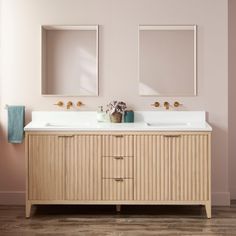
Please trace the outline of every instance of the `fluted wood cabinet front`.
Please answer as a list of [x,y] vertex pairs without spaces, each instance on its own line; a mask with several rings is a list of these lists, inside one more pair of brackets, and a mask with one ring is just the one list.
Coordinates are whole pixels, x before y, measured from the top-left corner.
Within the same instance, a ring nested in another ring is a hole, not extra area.
[[64,190],[65,184],[64,185],[65,177],[65,155],[64,151],[67,144],[69,140],[53,135],[33,135],[29,137],[29,147],[28,172],[28,198],[31,200],[63,200],[65,194]]
[[102,186],[101,175],[102,175],[101,166],[102,161],[101,156],[101,136],[97,135],[76,135],[74,138],[74,143],[70,148],[75,151],[73,155],[68,155],[65,162],[66,170],[66,181],[65,192],[66,200],[81,200],[86,201],[97,200],[101,200],[101,191]]
[[133,134],[112,134],[110,135],[103,135],[103,149],[102,156],[103,154],[102,163],[102,199],[108,201],[128,201],[133,200],[133,158],[134,160],[133,151]]
[[121,156],[123,157],[129,156],[127,157],[133,156],[133,135],[131,134],[124,134],[126,135],[120,134],[111,134],[107,135],[103,135],[103,147],[102,145],[103,152],[103,156],[106,157],[110,157],[112,156],[117,157]]
[[26,217],[30,217],[31,206],[35,204],[149,204],[186,204],[205,205],[208,219],[211,215],[211,132],[205,132],[99,132],[28,132],[26,136],[26,160],[27,172]]
[[209,186],[210,182],[209,167],[210,169],[209,148],[210,146],[208,136],[207,134],[181,134],[151,135],[147,134],[145,135],[136,135],[134,141],[135,145],[134,174],[134,200],[161,201],[206,201],[210,200]]
[[28,140],[28,180],[27,184],[28,188],[28,200],[50,200],[54,201],[61,200],[101,200],[101,172],[101,136],[97,135],[44,135],[39,134],[35,135],[29,135]]

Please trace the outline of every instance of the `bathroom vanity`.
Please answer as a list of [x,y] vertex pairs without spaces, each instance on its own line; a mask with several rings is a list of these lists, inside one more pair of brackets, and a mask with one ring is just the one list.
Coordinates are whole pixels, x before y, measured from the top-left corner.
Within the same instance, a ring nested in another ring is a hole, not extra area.
[[59,112],[33,112],[32,116],[32,122],[25,127],[26,135],[26,160],[27,172],[26,217],[30,217],[31,206],[41,204],[100,204],[129,205],[133,204],[152,205],[156,204],[173,205],[205,205],[207,217],[211,219],[211,127],[205,122],[205,112],[135,112],[135,123],[118,124],[106,123],[96,123],[96,112]]

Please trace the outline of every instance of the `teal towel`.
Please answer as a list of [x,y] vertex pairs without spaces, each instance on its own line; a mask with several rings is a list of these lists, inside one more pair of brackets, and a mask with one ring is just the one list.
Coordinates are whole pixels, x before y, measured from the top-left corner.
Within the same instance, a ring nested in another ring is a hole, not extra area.
[[11,143],[21,143],[23,142],[24,134],[24,130],[25,112],[25,107],[23,106],[8,106],[8,142]]

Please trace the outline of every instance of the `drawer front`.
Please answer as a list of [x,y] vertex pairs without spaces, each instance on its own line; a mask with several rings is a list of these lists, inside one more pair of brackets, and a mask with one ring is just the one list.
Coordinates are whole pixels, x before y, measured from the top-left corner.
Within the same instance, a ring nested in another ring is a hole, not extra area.
[[102,184],[103,184],[102,195],[103,200],[114,201],[129,200],[133,200],[133,179],[118,178],[114,178],[112,179],[103,179]]
[[113,134],[115,135],[104,135],[103,138],[103,156],[109,157],[114,156],[133,156],[133,136],[131,135]]
[[114,157],[103,157],[102,160],[102,177],[105,178],[133,178],[133,157],[127,157],[118,156]]

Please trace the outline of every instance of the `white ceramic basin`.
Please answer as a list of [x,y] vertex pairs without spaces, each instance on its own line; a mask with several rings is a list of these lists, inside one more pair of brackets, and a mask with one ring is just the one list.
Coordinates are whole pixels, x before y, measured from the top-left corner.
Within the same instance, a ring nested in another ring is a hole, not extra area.
[[167,128],[169,127],[173,128],[174,127],[187,127],[191,126],[191,123],[187,122],[186,123],[184,122],[158,122],[156,123],[147,123],[148,126],[155,127],[161,127],[159,128],[163,127],[161,128],[165,127]]
[[56,128],[61,129],[67,129],[65,128],[72,129],[89,129],[87,128],[96,129],[115,129],[117,130],[122,129],[126,129],[141,128],[148,125],[144,122],[130,123],[108,123],[90,122],[70,123],[71,122],[66,123],[60,122],[61,123],[55,122],[50,122],[43,125],[47,128],[56,129]]
[[118,128],[116,129],[123,128],[139,128],[139,127],[141,128],[147,126],[147,123],[143,122],[135,122],[133,123],[97,123],[97,127],[106,128]]
[[53,127],[57,128],[58,126],[58,128],[65,127],[71,128],[75,127],[79,127],[81,128],[85,127],[89,127],[92,125],[89,123],[84,122],[86,123],[68,123],[70,122],[66,123],[57,123],[49,122],[51,123],[46,123],[45,125],[46,127],[50,127],[54,128]]

